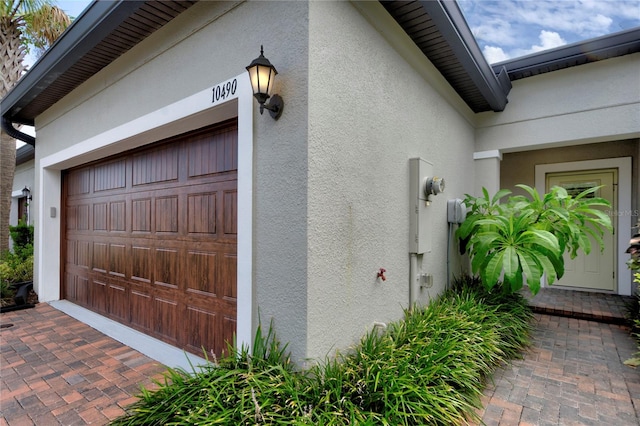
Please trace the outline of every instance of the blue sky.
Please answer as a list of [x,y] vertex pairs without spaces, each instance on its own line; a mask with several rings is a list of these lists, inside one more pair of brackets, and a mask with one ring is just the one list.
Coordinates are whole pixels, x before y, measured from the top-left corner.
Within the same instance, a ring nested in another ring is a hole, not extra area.
[[59,0],[54,2],[56,5],[66,12],[66,14],[72,17],[76,17],[92,2],[88,0],[73,0],[61,1]]
[[[640,0],[457,0],[479,45],[488,61],[493,63],[568,44],[640,26]],[[59,0],[55,3],[71,16],[77,17],[91,0]]]
[[493,63],[584,40],[640,26],[640,1],[635,0],[457,0],[478,43],[488,61]]

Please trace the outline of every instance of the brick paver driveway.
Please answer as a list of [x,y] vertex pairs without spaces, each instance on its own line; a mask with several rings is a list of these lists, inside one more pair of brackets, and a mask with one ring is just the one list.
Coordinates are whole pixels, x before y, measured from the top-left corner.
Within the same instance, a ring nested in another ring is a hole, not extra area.
[[135,401],[141,385],[152,385],[152,378],[160,379],[165,368],[157,362],[87,326],[45,303],[39,303],[35,308],[1,314],[0,321],[3,327],[0,333],[1,344],[0,359],[1,368],[0,389],[0,425],[83,425],[88,424],[103,425],[123,414],[123,408]]
[[[0,321],[3,325],[14,324],[1,330],[0,425],[66,425],[105,424],[124,413],[123,408],[132,403],[141,385],[150,385],[153,378],[161,378],[164,367],[146,356],[78,321],[47,304],[41,303],[33,309],[1,314]],[[536,314],[536,326],[531,347],[525,357],[498,371],[484,394],[482,418],[487,425],[596,425],[619,426],[640,424],[640,372],[622,364],[637,350],[627,327],[584,320]]]

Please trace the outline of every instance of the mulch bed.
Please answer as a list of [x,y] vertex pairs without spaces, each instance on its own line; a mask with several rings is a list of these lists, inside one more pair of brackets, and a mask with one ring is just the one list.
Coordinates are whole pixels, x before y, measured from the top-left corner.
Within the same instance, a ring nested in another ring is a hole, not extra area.
[[13,298],[0,299],[0,312],[8,312],[21,309],[31,308],[35,306],[39,302],[37,292],[30,290],[27,297],[26,303],[21,305],[17,305]]

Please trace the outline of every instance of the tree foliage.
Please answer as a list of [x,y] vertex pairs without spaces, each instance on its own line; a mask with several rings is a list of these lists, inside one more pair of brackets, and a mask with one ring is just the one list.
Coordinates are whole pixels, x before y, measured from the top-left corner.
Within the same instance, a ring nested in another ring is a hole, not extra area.
[[[54,43],[70,23],[69,17],[49,0],[1,0],[0,5],[0,45],[2,49],[2,62],[0,68],[0,98],[2,98],[15,86],[27,69],[24,61],[30,46],[34,47],[39,54]],[[9,232],[9,217],[11,206],[11,197],[15,168],[15,161],[16,141],[2,130],[0,141],[0,243],[0,252],[8,250]]]
[[603,236],[605,231],[612,231],[611,219],[598,208],[611,206],[607,200],[594,196],[600,187],[587,189],[574,197],[568,194],[565,188],[556,186],[541,197],[536,190],[526,185],[515,185],[526,192],[527,196],[522,195],[509,197],[506,203],[500,203],[501,199],[510,195],[511,191],[502,189],[491,198],[484,187],[481,198],[466,194],[465,203],[470,209],[470,213],[455,234],[466,242],[472,261],[472,271],[479,274],[485,286],[491,290],[502,278],[504,292],[515,292],[522,288],[525,281],[534,295],[540,290],[540,279],[545,273],[548,284],[552,284],[564,274],[564,252],[575,258],[580,249],[587,255],[592,251],[591,236],[604,251]]

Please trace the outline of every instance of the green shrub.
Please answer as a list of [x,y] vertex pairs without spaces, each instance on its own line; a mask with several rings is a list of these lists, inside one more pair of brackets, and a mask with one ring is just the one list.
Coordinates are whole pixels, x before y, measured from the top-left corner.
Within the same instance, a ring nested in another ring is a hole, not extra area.
[[0,282],[11,284],[20,282],[33,280],[33,254],[23,259],[22,255],[18,255],[10,252],[6,252],[0,259]]
[[640,272],[636,272],[634,275],[634,281],[636,284],[636,293],[632,303],[627,306],[628,310],[628,317],[631,322],[632,334],[636,341],[638,352],[630,359],[625,361],[625,364],[636,367],[640,365]]
[[346,376],[343,381],[343,395],[336,395],[336,402],[343,398],[349,399],[362,411],[379,413],[387,424],[448,424],[457,423],[479,406],[483,377],[502,355],[498,346],[498,334],[487,323],[475,322],[475,307],[466,312],[466,300],[442,298],[423,311],[408,312],[403,322],[393,323],[386,334],[369,333],[354,352],[344,357],[341,361]]
[[485,286],[490,290],[503,277],[501,284],[504,293],[516,292],[522,288],[525,277],[530,290],[534,295],[540,290],[540,278],[545,274],[550,285],[564,274],[564,253],[568,252],[573,259],[579,249],[589,254],[591,250],[590,235],[603,248],[602,236],[606,230],[612,231],[611,218],[597,208],[610,206],[608,200],[590,196],[601,187],[590,188],[573,197],[564,188],[555,186],[541,198],[536,190],[526,185],[515,185],[527,192],[528,196],[512,196],[503,204],[499,201],[512,192],[500,189],[492,198],[484,187],[482,197],[474,197],[467,194],[464,202],[470,209],[470,213],[456,232],[457,236],[468,243],[473,273],[479,274]]
[[460,294],[471,293],[473,298],[484,304],[496,308],[496,313],[503,321],[497,325],[501,338],[501,349],[509,359],[518,357],[522,348],[529,344],[529,336],[531,332],[531,322],[533,314],[525,297],[518,293],[505,293],[499,289],[490,290],[485,287],[478,276],[464,276],[455,279],[452,288],[453,294]]
[[[0,297],[1,299],[12,298],[15,294],[15,292],[10,285],[10,283],[1,279],[0,280]],[[0,271],[2,267],[2,264],[0,264]]]
[[230,345],[227,355],[211,364],[198,367],[191,373],[181,369],[168,369],[163,381],[155,382],[160,387],[154,391],[143,389],[139,401],[129,407],[127,415],[115,420],[112,425],[216,424],[229,425],[252,424],[294,424],[291,419],[304,418],[306,409],[307,379],[305,375],[295,372],[284,347],[280,346],[271,326],[266,336],[262,336],[262,328],[258,327],[252,351],[244,347],[239,350]]
[[[10,235],[13,241],[14,245],[14,252],[18,254],[23,253],[26,248],[27,251],[26,255],[33,254],[34,231],[34,227],[31,225],[27,225],[24,221],[20,220],[17,226],[10,226]],[[31,253],[28,252],[29,250],[28,246],[30,246]]]
[[[27,225],[21,220],[18,225],[10,227],[10,234],[14,244],[13,251],[6,251],[0,257],[0,282],[4,286],[13,283],[33,280],[33,226]],[[2,298],[5,298],[4,291]]]
[[304,371],[297,371],[291,363],[285,347],[281,347],[270,327],[265,337],[258,327],[252,351],[229,348],[228,355],[214,364],[200,367],[191,374],[183,370],[169,369],[163,381],[157,382],[158,389],[151,391],[143,389],[139,401],[128,408],[126,415],[114,421],[114,425],[214,424],[343,425],[391,425],[458,424],[476,418],[475,410],[481,406],[480,399],[485,380],[498,365],[516,356],[528,341],[531,313],[524,299],[515,295],[494,295],[476,283],[477,279],[467,277],[457,281],[455,291],[449,291],[422,310],[407,311],[403,320],[389,324],[386,330],[368,332],[352,350]]
[[6,252],[0,259],[0,282],[7,283],[16,283],[26,281],[31,281],[33,278],[33,255],[29,255],[28,257],[23,257],[22,254],[17,254],[10,252]]

